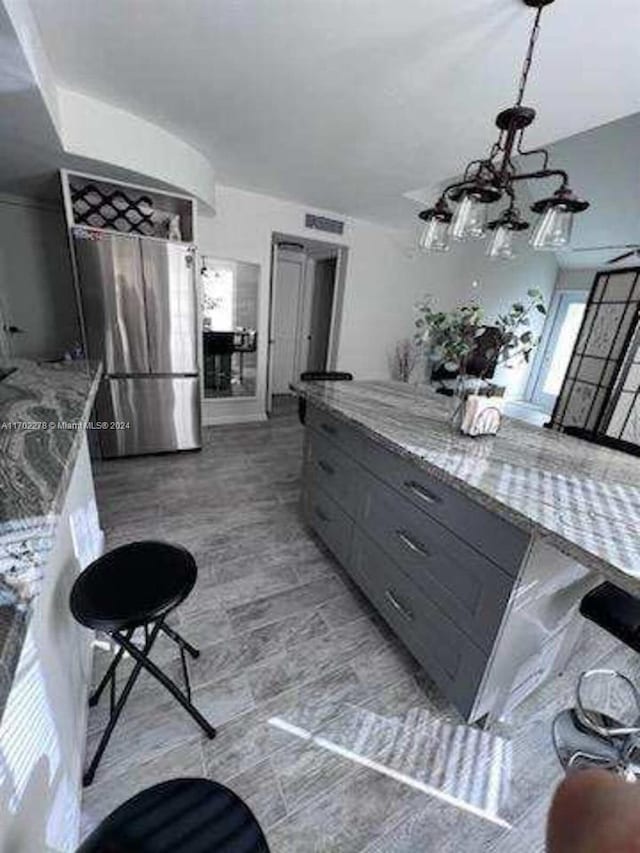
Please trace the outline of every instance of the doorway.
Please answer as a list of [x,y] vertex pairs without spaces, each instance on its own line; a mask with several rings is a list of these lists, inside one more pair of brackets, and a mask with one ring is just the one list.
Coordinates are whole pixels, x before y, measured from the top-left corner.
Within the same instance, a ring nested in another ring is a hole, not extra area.
[[280,234],[274,234],[272,244],[267,411],[271,413],[274,403],[286,406],[287,400],[291,395],[290,384],[298,380],[301,373],[308,370],[321,371],[333,369],[335,365],[347,249],[343,246]]
[[545,411],[551,413],[565,377],[587,304],[588,291],[578,290],[557,291],[549,318],[549,333],[542,348],[531,399],[537,405]]

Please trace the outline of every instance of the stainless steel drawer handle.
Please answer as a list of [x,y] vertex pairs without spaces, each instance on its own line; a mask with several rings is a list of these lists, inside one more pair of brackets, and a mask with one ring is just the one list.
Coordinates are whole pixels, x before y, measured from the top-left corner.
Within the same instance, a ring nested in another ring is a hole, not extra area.
[[403,545],[413,552],[425,557],[430,557],[431,555],[430,551],[421,543],[414,539],[403,530],[395,530],[396,535]]
[[409,621],[413,621],[414,617],[413,612],[402,604],[396,597],[391,589],[387,588],[385,592],[385,596],[394,609],[398,611],[403,617]]
[[414,481],[405,481],[404,485],[414,494],[428,504],[440,503],[442,499],[435,495],[420,484]]
[[337,431],[335,427],[325,422],[324,422],[320,425],[322,430],[326,433],[330,435],[335,435]]
[[314,509],[317,516],[324,522],[330,522],[330,518],[320,507],[316,506]]
[[330,464],[323,460],[319,460],[317,463],[319,468],[329,475],[333,475],[335,472],[335,470]]

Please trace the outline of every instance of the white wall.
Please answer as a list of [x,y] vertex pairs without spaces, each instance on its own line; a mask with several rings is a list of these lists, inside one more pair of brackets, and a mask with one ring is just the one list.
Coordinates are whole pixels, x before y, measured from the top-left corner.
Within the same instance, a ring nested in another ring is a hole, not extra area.
[[599,270],[594,268],[592,269],[560,269],[557,281],[557,289],[570,290],[583,290],[590,291],[596,274]]
[[[216,217],[201,216],[199,222],[199,249],[212,257],[236,259],[261,265],[261,280],[259,312],[259,360],[260,366],[257,410],[264,410],[269,281],[272,233],[277,232],[349,246],[343,314],[337,362],[338,369],[350,370],[359,379],[388,378],[388,354],[396,340],[412,334],[412,305],[425,289],[424,259],[412,251],[414,234],[385,228],[359,220],[347,219],[344,236],[340,237],[304,228],[304,212],[328,213],[285,200],[218,185]],[[338,213],[327,214],[342,218]]]
[[[258,397],[251,411],[262,412],[264,405],[270,257],[272,232],[279,232],[348,245],[349,252],[337,364],[338,369],[351,371],[357,379],[389,379],[389,356],[396,342],[413,334],[413,304],[426,293],[432,293],[441,308],[449,308],[476,297],[486,308],[488,320],[515,300],[524,298],[528,288],[537,287],[550,299],[557,275],[557,264],[553,254],[532,252],[524,243],[521,256],[509,262],[494,262],[484,256],[485,244],[461,244],[446,255],[423,255],[414,250],[416,232],[390,229],[359,220],[347,219],[344,236],[338,238],[304,228],[304,213],[313,209],[291,202],[220,185],[217,192],[217,213],[215,217],[201,216],[199,222],[199,249],[210,256],[253,262],[261,265],[261,281],[259,307],[259,364]],[[510,385],[510,397],[523,394],[527,370],[506,372],[503,380]],[[218,402],[212,400],[207,406],[210,420]],[[479,282],[477,288],[471,287],[474,280]]]
[[7,322],[25,330],[25,334],[13,335],[12,340],[13,355],[25,357],[52,358],[60,356],[80,339],[65,225],[61,206],[45,205],[24,199],[6,197],[0,197],[0,306]]
[[[57,91],[59,112],[61,121],[61,138],[64,151],[68,154],[98,161],[162,181],[196,197],[215,210],[215,174],[210,161],[198,151],[178,137],[160,127],[129,112],[92,97],[59,87]],[[97,171],[104,167],[95,166]]]

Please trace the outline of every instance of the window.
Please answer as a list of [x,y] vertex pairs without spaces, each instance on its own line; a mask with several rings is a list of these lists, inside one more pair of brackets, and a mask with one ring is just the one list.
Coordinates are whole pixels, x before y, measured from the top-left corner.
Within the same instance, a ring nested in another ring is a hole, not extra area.
[[548,333],[545,331],[541,345],[542,349],[532,394],[532,401],[550,413],[561,389],[585,312],[588,294],[586,291],[558,291],[554,299],[548,321]]

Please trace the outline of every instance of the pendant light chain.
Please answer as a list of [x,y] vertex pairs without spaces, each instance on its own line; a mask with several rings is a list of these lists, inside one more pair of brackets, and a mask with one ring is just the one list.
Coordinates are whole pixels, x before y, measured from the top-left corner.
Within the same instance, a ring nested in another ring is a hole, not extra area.
[[530,37],[527,53],[524,60],[516,105],[521,107],[523,100],[524,94],[532,62],[534,51],[540,30],[540,21],[543,7],[540,7],[537,12]]

